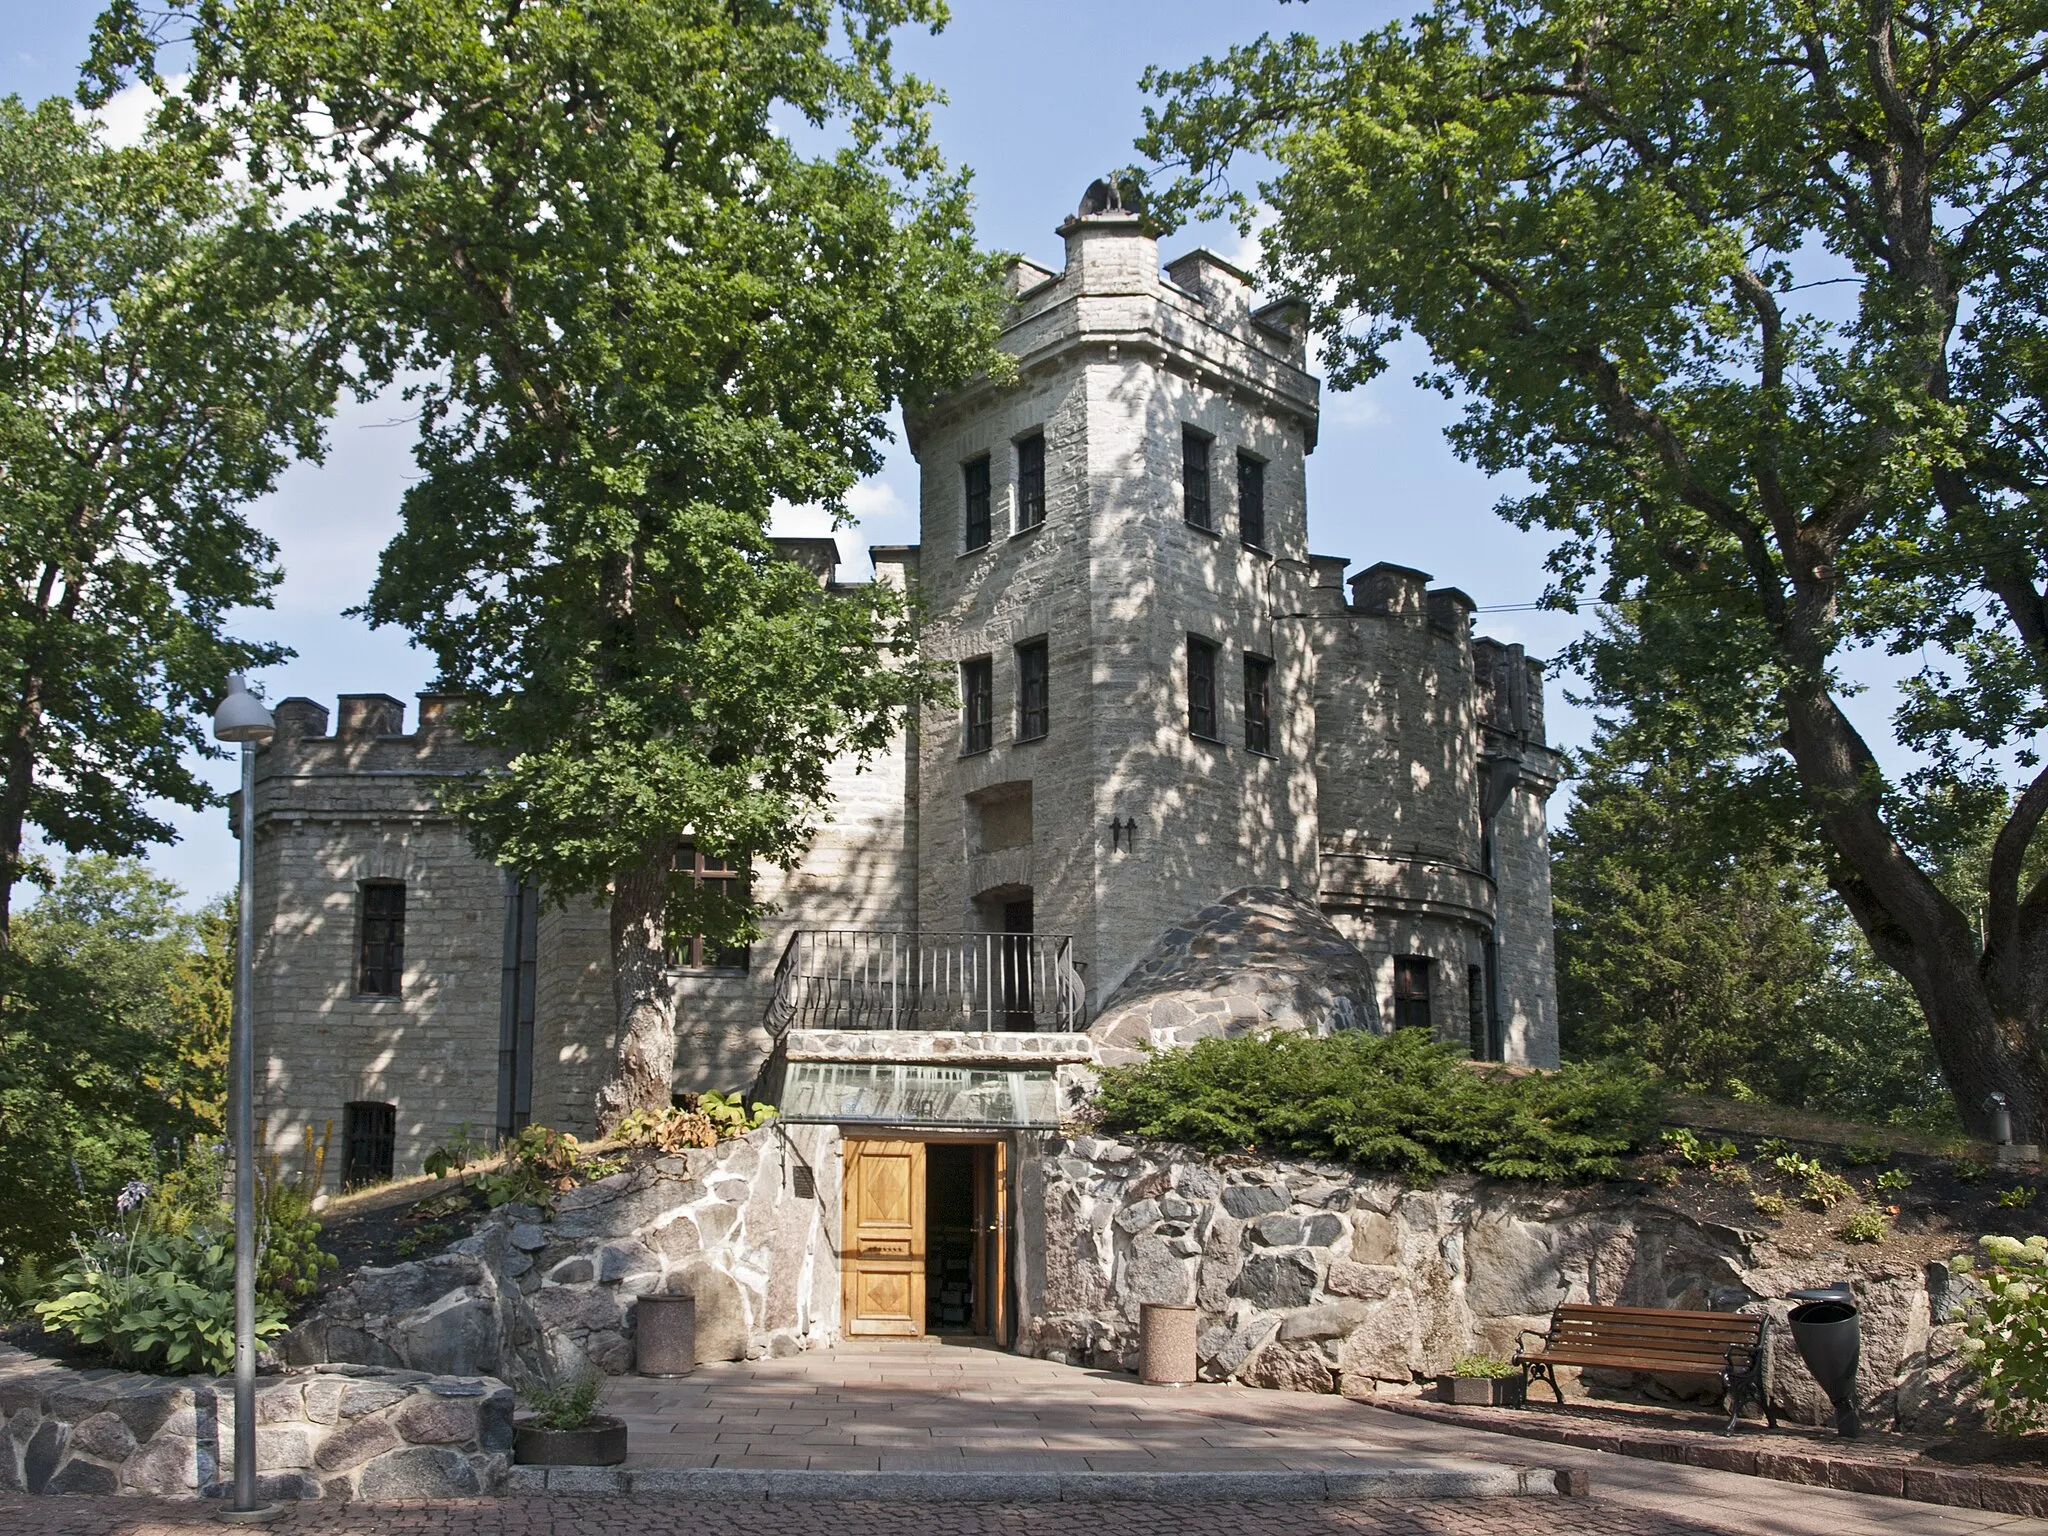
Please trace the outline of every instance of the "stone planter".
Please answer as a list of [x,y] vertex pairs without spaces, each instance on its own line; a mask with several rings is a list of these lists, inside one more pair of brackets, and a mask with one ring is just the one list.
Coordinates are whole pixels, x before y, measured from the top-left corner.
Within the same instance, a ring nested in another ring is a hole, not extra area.
[[1440,1401],[1459,1405],[1520,1407],[1524,1405],[1526,1382],[1522,1376],[1500,1378],[1439,1375],[1437,1379],[1437,1396]]
[[514,1424],[516,1463],[526,1465],[561,1466],[605,1466],[621,1464],[626,1458],[628,1431],[623,1421],[604,1415],[593,1415],[583,1427],[575,1429],[545,1429],[525,1420]]

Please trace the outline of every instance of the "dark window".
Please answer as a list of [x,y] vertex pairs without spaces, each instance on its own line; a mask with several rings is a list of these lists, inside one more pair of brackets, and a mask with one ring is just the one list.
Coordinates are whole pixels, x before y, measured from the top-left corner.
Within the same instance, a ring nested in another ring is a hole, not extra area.
[[[691,843],[683,843],[676,854],[674,868],[698,893],[700,897],[735,915],[748,899],[744,868],[737,862],[702,852]],[[692,969],[745,970],[750,965],[750,947],[710,944],[701,936],[694,936],[680,943],[675,954],[675,964]]]
[[1190,636],[1187,643],[1189,729],[1193,735],[1210,740],[1219,740],[1216,693],[1216,673],[1218,648],[1213,642]]
[[1016,523],[1016,531],[1021,532],[1041,525],[1045,519],[1045,441],[1042,434],[1035,434],[1016,443],[1018,480]]
[[1183,450],[1184,518],[1191,525],[1206,530],[1213,530],[1210,490],[1210,438],[1192,429],[1183,429]]
[[988,751],[992,744],[993,671],[991,658],[981,657],[961,663],[961,687],[963,702],[963,752],[968,754]]
[[1266,546],[1265,497],[1265,463],[1241,452],[1237,457],[1239,514],[1241,540],[1244,545],[1263,550]]
[[964,549],[971,550],[987,546],[991,535],[991,496],[990,459],[985,455],[963,465],[965,517],[963,541]]
[[362,994],[395,996],[400,993],[404,958],[405,884],[392,881],[364,882],[360,888],[360,949],[357,991]]
[[1016,647],[1018,691],[1017,739],[1024,740],[1045,736],[1049,729],[1048,676],[1049,668],[1048,642],[1042,637]]
[[355,1102],[344,1105],[344,1157],[343,1180],[344,1188],[357,1188],[394,1178],[395,1136],[395,1106],[389,1103]]
[[1394,1024],[1397,1029],[1412,1028],[1426,1029],[1432,1027],[1430,995],[1432,960],[1423,956],[1396,956],[1394,960]]
[[1245,743],[1249,750],[1263,754],[1271,754],[1271,703],[1270,698],[1273,663],[1270,659],[1247,655],[1244,659]]

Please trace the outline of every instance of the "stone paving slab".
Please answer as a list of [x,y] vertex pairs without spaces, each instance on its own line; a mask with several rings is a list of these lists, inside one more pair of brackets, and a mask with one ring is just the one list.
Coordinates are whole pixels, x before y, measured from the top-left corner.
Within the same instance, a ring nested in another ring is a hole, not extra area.
[[1233,1501],[1315,1502],[1396,1499],[1411,1504],[1447,1499],[1504,1498],[1586,1493],[1585,1477],[1561,1479],[1555,1470],[1443,1461],[1439,1464],[1312,1471],[1058,1472],[1039,1470],[983,1471],[870,1471],[625,1468],[514,1468],[507,1494],[660,1495],[707,1501],[930,1503],[1134,1503],[1208,1504]]

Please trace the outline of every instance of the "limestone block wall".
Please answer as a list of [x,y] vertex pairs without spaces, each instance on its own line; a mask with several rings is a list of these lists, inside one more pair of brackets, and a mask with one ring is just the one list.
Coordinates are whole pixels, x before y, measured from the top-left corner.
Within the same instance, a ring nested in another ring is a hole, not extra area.
[[[773,1126],[713,1147],[661,1159],[562,1194],[551,1214],[524,1206],[503,1206],[442,1254],[386,1268],[365,1268],[280,1341],[279,1354],[295,1365],[345,1361],[434,1372],[490,1372],[519,1385],[631,1370],[636,1297],[655,1290],[689,1294],[696,1299],[698,1358],[707,1361],[790,1353],[831,1341],[838,1327],[839,1153],[833,1127]],[[812,1194],[797,1193],[799,1167],[812,1171]]]
[[[1786,1291],[1849,1275],[1865,1321],[1859,1392],[1867,1420],[1922,1430],[1974,1420],[1945,1266],[1889,1268],[1881,1255],[1805,1257],[1599,1186],[1551,1191],[1454,1177],[1423,1188],[1333,1165],[1210,1158],[1186,1149],[1089,1137],[1044,1136],[1020,1158],[1020,1352],[1079,1364],[1134,1369],[1140,1303],[1196,1304],[1200,1311],[1199,1356],[1205,1378],[1271,1388],[1369,1395],[1377,1384],[1425,1380],[1467,1351],[1507,1357],[1525,1328],[1542,1328],[1563,1301],[1767,1312],[1783,1323]],[[1777,1412],[1803,1422],[1829,1422],[1830,1409],[1780,1328],[1774,1329],[1768,1380]]]
[[[512,1390],[490,1377],[441,1375],[340,1364],[259,1377],[256,1392],[260,1500],[399,1500],[474,1496],[501,1491],[510,1460],[514,1402]],[[223,1496],[231,1490],[234,1468],[234,1399],[231,1379],[168,1377],[66,1368],[0,1344],[0,1490],[42,1494]]]
[[1499,1004],[1506,1043],[1506,1059],[1543,1067],[1557,1067],[1560,1052],[1550,854],[1545,801],[1556,778],[1519,782],[1496,817],[1493,855],[1498,901]]
[[[258,1069],[258,1107],[271,1149],[291,1158],[306,1128],[335,1137],[325,1172],[330,1189],[343,1177],[344,1104],[367,1100],[396,1106],[396,1170],[415,1172],[424,1155],[466,1123],[485,1135],[495,1123],[506,883],[502,872],[475,856],[455,821],[438,808],[439,788],[484,761],[453,729],[451,700],[422,695],[419,728],[405,734],[403,703],[381,695],[344,695],[333,735],[324,706],[288,698],[277,707],[278,735],[257,756],[253,1011]],[[398,996],[367,995],[358,988],[360,888],[369,880],[400,880],[406,885],[404,969]]]

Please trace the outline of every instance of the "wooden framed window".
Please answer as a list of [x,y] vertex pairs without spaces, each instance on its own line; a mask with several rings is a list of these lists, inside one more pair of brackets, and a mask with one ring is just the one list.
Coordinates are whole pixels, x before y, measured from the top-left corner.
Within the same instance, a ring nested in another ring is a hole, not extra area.
[[1237,457],[1238,503],[1241,542],[1248,547],[1262,550],[1266,548],[1265,487],[1265,462],[1241,452]]
[[344,1147],[343,1186],[352,1190],[394,1178],[395,1146],[395,1104],[376,1102],[352,1102],[344,1105]]
[[359,887],[359,948],[357,992],[364,995],[393,996],[400,995],[404,964],[404,935],[406,888],[402,881],[364,881]]
[[[734,904],[744,904],[747,897],[745,871],[737,862],[704,853],[693,844],[685,842],[678,849],[673,868],[700,891]],[[715,945],[695,935],[679,946],[673,961],[681,968],[707,970],[747,970],[750,963],[750,946]]]
[[1210,486],[1211,438],[1192,428],[1183,428],[1183,484],[1185,521],[1202,530],[1213,531]]
[[961,691],[963,702],[963,755],[988,751],[992,747],[993,672],[991,657],[979,657],[961,663]]
[[1431,981],[1433,962],[1429,956],[1395,956],[1394,961],[1394,1024],[1397,1029],[1414,1028],[1428,1029],[1432,1027],[1431,1006]]
[[1244,659],[1245,746],[1255,753],[1272,755],[1271,713],[1271,689],[1274,664],[1270,659],[1247,654]]
[[1017,496],[1016,531],[1021,532],[1038,527],[1044,522],[1046,514],[1045,469],[1045,440],[1042,433],[1035,433],[1016,442],[1017,468]]
[[1190,733],[1197,737],[1209,740],[1219,740],[1216,692],[1216,674],[1219,647],[1213,642],[1190,635],[1187,642],[1188,716]]
[[1049,653],[1047,640],[1042,637],[1016,646],[1018,693],[1016,734],[1018,741],[1044,737],[1049,731]]
[[969,551],[984,547],[991,541],[991,491],[990,458],[984,455],[963,465],[964,518],[963,523],[963,549]]

